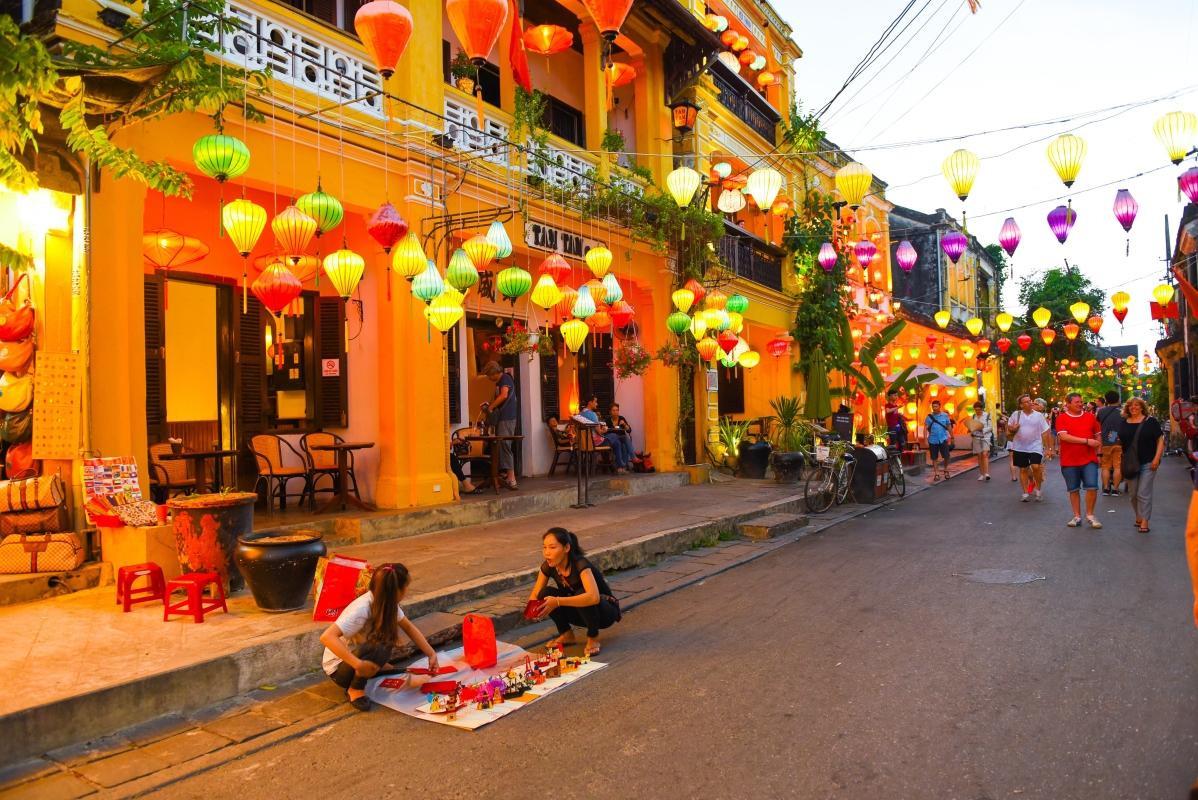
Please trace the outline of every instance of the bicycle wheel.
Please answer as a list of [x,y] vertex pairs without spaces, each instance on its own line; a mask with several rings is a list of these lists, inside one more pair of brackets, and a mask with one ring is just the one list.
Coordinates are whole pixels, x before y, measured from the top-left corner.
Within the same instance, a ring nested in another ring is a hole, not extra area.
[[889,473],[891,486],[899,497],[905,496],[905,474],[901,462],[895,459],[891,459],[889,463]]
[[813,513],[821,513],[829,509],[834,500],[836,492],[835,473],[831,467],[821,464],[810,475],[805,486],[805,499],[808,509]]
[[842,459],[840,464],[837,484],[836,501],[837,505],[842,505],[847,501],[852,489],[852,485],[855,472],[855,460]]

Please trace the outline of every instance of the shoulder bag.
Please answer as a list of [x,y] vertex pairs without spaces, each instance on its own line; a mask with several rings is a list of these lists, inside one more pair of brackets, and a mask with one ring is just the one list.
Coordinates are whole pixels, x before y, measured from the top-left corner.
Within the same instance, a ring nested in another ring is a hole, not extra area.
[[16,413],[26,410],[32,402],[33,388],[33,376],[29,374],[18,376],[6,371],[0,378],[0,411],[8,413]]
[[14,443],[30,439],[32,432],[32,409],[14,414],[5,414],[0,421],[0,441]]
[[19,305],[12,299],[21,281],[26,278],[26,273],[22,273],[17,279],[13,286],[0,302],[0,340],[8,342],[20,341],[29,337],[34,328],[34,309],[27,300]]
[[1141,466],[1138,455],[1138,441],[1148,419],[1147,417],[1139,424],[1129,447],[1123,450],[1121,461],[1121,471],[1124,478],[1134,478],[1138,476],[1140,472]]
[[80,538],[74,533],[52,533],[44,535],[9,535],[0,540],[0,573],[11,574],[56,572],[76,570],[84,561],[84,550]]
[[27,371],[33,359],[34,351],[33,339],[26,339],[22,341],[0,341],[0,371],[21,375]]

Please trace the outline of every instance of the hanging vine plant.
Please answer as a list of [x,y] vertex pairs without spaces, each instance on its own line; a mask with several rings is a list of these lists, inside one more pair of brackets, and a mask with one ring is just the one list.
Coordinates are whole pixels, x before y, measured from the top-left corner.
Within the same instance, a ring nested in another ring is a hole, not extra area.
[[623,379],[643,375],[648,369],[652,361],[652,356],[639,342],[633,339],[624,339],[617,347],[613,355],[613,368],[616,378]]

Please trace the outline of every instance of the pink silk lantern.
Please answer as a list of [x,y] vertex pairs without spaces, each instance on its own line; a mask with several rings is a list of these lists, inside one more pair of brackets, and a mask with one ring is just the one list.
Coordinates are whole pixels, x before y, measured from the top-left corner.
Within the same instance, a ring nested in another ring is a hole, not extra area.
[[950,230],[942,237],[941,242],[942,250],[949,258],[955,266],[958,262],[968,246],[968,240],[966,236],[960,232],[955,230]]
[[856,243],[855,250],[855,255],[862,269],[868,269],[877,253],[877,247],[870,239],[864,239]]
[[1047,216],[1049,227],[1059,243],[1064,244],[1070,232],[1076,221],[1077,215],[1073,209],[1064,204],[1053,209]]
[[1136,218],[1139,207],[1138,203],[1127,189],[1121,189],[1117,192],[1113,207],[1113,213],[1125,232],[1130,232]]
[[1178,183],[1180,191],[1185,195],[1190,203],[1198,203],[1198,167],[1192,167],[1178,177]]
[[895,256],[895,260],[904,272],[909,273],[917,262],[918,258],[918,253],[909,241],[903,239],[896,249]]
[[817,259],[822,268],[827,272],[831,272],[836,265],[838,257],[834,247],[831,243],[825,242],[820,248]]
[[1004,222],[1000,230],[999,237],[999,243],[1008,256],[1012,257],[1021,240],[1021,231],[1016,221],[1013,217],[1009,217]]

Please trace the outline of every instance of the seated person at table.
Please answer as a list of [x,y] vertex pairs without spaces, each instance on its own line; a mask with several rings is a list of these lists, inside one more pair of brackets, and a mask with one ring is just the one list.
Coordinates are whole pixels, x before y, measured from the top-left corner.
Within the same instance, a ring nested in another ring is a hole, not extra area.
[[[575,641],[572,625],[586,627],[587,639],[584,652],[588,657],[600,653],[599,631],[609,627],[621,618],[620,610],[601,572],[588,561],[574,533],[559,527],[549,529],[543,536],[542,550],[544,559],[529,599],[545,601],[542,618],[547,614],[554,622],[560,635],[552,641],[562,647]],[[547,585],[551,577],[557,586]]]
[[598,403],[598,398],[593,396],[588,401],[585,408],[580,412],[580,416],[600,425],[594,429],[596,444],[602,443],[610,446],[617,474],[627,472],[632,456],[632,449],[629,437],[620,435],[610,430],[606,425],[602,423],[597,413]]
[[556,415],[550,415],[546,420],[546,424],[552,431],[557,444],[567,446],[572,446],[574,441],[575,431],[574,427],[569,425],[562,426]]
[[369,590],[351,602],[322,634],[320,640],[325,647],[322,663],[324,671],[334,683],[346,689],[350,703],[360,711],[369,711],[373,703],[364,695],[367,681],[381,672],[398,672],[391,662],[399,640],[399,629],[427,656],[429,669],[435,674],[437,667],[437,654],[419,630],[407,618],[399,605],[410,583],[410,575],[406,567],[399,563],[387,563],[378,567],[372,576]]
[[620,407],[618,403],[613,402],[610,408],[607,424],[610,431],[625,440],[628,446],[628,450],[630,454],[634,453],[631,436],[632,429],[630,423],[620,414]]
[[471,443],[460,437],[456,430],[451,436],[450,468],[460,484],[460,494],[480,494],[486,489],[482,486],[476,486],[465,474],[462,460],[468,458],[471,452]]

